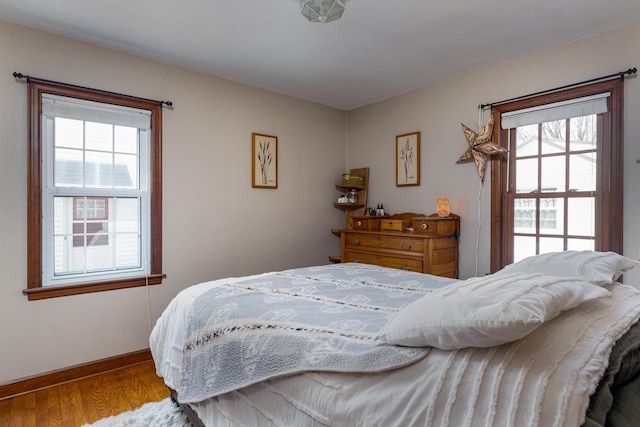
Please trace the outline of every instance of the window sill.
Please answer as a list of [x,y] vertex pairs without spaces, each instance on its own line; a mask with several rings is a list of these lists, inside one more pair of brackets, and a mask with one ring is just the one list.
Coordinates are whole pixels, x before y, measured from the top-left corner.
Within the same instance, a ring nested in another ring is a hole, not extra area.
[[90,293],[144,286],[149,285],[156,285],[161,284],[163,279],[167,277],[165,274],[151,274],[153,275],[125,279],[114,281],[105,281],[82,284],[28,288],[23,290],[29,301]]

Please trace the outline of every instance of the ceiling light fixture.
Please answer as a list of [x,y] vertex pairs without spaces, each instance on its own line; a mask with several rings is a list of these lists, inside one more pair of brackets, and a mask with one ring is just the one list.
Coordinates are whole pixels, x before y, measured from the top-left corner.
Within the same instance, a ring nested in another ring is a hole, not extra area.
[[301,0],[302,7],[301,12],[309,21],[314,22],[326,23],[340,19],[345,9],[344,0]]

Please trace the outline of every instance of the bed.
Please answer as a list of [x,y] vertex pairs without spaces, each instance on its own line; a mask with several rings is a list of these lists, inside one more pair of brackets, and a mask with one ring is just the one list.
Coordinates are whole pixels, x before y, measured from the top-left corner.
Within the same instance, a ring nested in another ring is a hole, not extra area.
[[195,425],[216,426],[410,426],[520,426],[639,425],[640,409],[634,404],[640,395],[640,291],[616,282],[622,273],[640,263],[616,254],[583,251],[548,254],[524,260],[494,274],[463,281],[357,263],[334,264],[216,280],[187,288],[173,299],[152,329],[150,345],[157,371]]

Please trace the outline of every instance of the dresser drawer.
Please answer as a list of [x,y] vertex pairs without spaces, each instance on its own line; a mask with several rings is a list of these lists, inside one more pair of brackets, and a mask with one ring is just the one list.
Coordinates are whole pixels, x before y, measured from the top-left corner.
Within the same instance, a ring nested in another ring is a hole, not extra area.
[[453,218],[443,217],[417,217],[413,219],[413,225],[414,233],[419,234],[451,234],[456,232],[456,222]]
[[376,231],[380,229],[380,218],[372,217],[361,217],[353,216],[352,219],[352,226],[354,230],[365,231]]
[[438,265],[455,263],[457,258],[457,253],[456,248],[451,247],[451,248],[438,249],[434,249],[431,253],[431,265]]
[[356,262],[370,264],[416,272],[423,272],[423,265],[422,261],[416,260],[409,260],[364,253],[346,251],[344,256],[341,262]]
[[350,233],[345,236],[345,246],[346,248],[367,250],[367,248],[382,249],[404,252],[408,252],[422,255],[424,246],[424,239],[411,239],[400,236],[396,237],[388,236],[381,236],[362,234],[352,234]]

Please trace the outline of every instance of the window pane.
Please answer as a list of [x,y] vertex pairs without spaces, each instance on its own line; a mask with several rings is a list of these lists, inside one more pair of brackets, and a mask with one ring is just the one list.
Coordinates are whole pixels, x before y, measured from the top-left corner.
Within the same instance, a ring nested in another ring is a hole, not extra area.
[[592,197],[586,197],[582,198],[568,198],[568,235],[587,236],[591,237],[595,235],[595,199]]
[[570,151],[576,151],[594,149],[596,148],[597,128],[596,115],[590,115],[588,116],[576,117],[570,119]]
[[56,147],[63,147],[81,149],[83,148],[83,122],[79,120],[60,118],[56,117],[55,120],[55,143]]
[[536,214],[537,204],[536,199],[530,198],[532,199],[518,199],[514,200],[514,233],[527,233],[532,234],[536,233]]
[[116,154],[114,157],[115,164],[114,169],[114,188],[120,188],[135,189],[139,188],[138,181],[138,158],[136,155],[120,154]]
[[570,189],[577,191],[596,191],[596,152],[590,153],[576,154],[570,155]]
[[141,266],[141,233],[140,220],[141,202],[139,198],[69,197],[54,197],[55,231],[54,241],[55,275],[115,270]]
[[542,192],[565,192],[565,182],[566,178],[565,169],[566,169],[565,156],[554,156],[552,157],[546,157],[541,159],[542,165],[542,176],[541,178]]
[[592,239],[568,239],[567,244],[567,250],[595,250],[595,241]]
[[140,200],[135,198],[119,198],[114,200],[115,212],[114,218],[116,218],[111,222],[112,232],[121,233],[129,232],[140,233]]
[[519,157],[525,156],[538,155],[538,130],[539,126],[535,124],[531,125],[523,126],[516,128],[516,156]]
[[540,237],[540,246],[539,253],[558,252],[564,250],[564,238],[556,238]]
[[514,236],[514,263],[530,256],[536,255],[536,237],[520,236]]
[[112,153],[95,152],[87,151],[85,153],[85,186],[88,188],[112,188],[113,178]]
[[540,234],[564,234],[564,199],[560,198],[544,198],[540,200]]
[[90,122],[85,122],[85,149],[92,150],[105,151],[109,152],[113,151],[113,125]]
[[118,234],[116,238],[117,252],[117,268],[128,268],[140,266],[140,243],[138,234]]
[[542,154],[548,154],[564,152],[566,151],[566,120],[559,120],[550,122],[542,123]]
[[79,150],[56,148],[55,153],[54,178],[54,187],[83,187],[83,152]]
[[136,128],[120,126],[115,126],[114,131],[115,140],[114,141],[114,151],[122,153],[134,154],[138,154],[138,146],[137,135],[138,129]]
[[516,160],[516,193],[528,193],[538,191],[538,159],[527,159],[525,160]]

